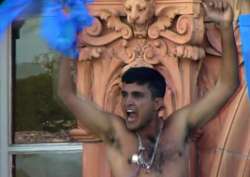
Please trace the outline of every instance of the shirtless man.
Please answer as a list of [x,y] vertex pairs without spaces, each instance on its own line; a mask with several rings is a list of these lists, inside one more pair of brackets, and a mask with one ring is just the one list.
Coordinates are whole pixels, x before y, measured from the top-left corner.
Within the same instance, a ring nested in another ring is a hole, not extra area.
[[192,129],[203,125],[217,113],[235,91],[239,85],[237,57],[232,25],[233,15],[232,9],[227,3],[217,2],[213,2],[203,5],[208,18],[216,22],[221,31],[223,50],[221,73],[215,87],[205,96],[202,99],[175,112],[164,121],[160,118],[159,111],[163,106],[163,98],[165,90],[165,81],[159,73],[151,69],[142,68],[130,69],[123,75],[121,92],[122,96],[122,105],[126,118],[124,119],[98,109],[95,104],[84,98],[79,98],[75,93],[70,74],[70,59],[65,59],[61,60],[59,78],[59,95],[67,106],[74,114],[78,120],[82,122],[93,132],[102,139],[106,146],[106,152],[114,177],[187,177],[188,172],[187,163],[187,140]]

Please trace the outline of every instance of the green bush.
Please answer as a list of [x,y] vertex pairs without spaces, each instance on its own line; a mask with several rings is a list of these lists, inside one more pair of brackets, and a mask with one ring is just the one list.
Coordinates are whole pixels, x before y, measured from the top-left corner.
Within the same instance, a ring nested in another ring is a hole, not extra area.
[[33,76],[23,79],[16,80],[14,100],[14,127],[15,131],[39,131],[43,130],[50,131],[59,131],[62,129],[66,129],[75,126],[75,120],[71,114],[63,108],[55,98],[55,95],[53,89],[53,81],[51,75],[47,74],[42,74],[35,76]]

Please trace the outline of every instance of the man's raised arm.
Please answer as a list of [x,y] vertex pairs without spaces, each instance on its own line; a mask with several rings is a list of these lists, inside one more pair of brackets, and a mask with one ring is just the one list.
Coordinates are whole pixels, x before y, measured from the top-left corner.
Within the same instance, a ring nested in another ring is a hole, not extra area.
[[187,123],[189,128],[192,128],[201,126],[213,117],[214,117],[227,101],[234,93],[239,85],[238,66],[238,62],[235,43],[234,37],[233,26],[233,11],[231,7],[228,3],[215,1],[208,4],[204,4],[204,9],[208,18],[215,22],[220,30],[222,38],[222,43],[223,53],[221,66],[219,78],[214,88],[212,88],[210,92],[198,101],[183,109],[187,118]]
[[58,85],[58,94],[64,103],[80,122],[87,126],[88,130],[89,129],[103,140],[107,142],[108,143],[112,138],[114,133],[113,132],[112,120],[111,116],[107,113],[97,108],[97,106],[86,98],[77,96],[73,85],[71,73],[71,60],[66,58],[64,58],[60,60],[59,76]]

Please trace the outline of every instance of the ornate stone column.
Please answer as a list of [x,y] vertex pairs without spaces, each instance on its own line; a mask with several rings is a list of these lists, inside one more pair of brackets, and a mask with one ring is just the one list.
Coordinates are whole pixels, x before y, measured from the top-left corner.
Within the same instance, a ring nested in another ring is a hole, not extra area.
[[[103,109],[112,113],[122,115],[120,108],[120,79],[122,72],[130,67],[141,66],[145,66],[154,68],[162,73],[166,79],[168,83],[165,99],[166,111],[166,117],[174,111],[194,101],[207,92],[214,84],[217,78],[218,68],[221,55],[218,31],[210,24],[204,24],[204,17],[200,0],[127,0],[123,1],[113,0],[96,0],[89,8],[95,19],[94,25],[82,32],[79,36],[79,40],[80,54],[77,71],[77,89],[79,95],[85,95]],[[244,141],[246,137],[248,113],[244,104],[247,101],[244,86],[242,86],[238,94],[232,102],[209,125],[204,128],[204,135],[198,143],[198,157],[194,145],[190,143],[189,177],[194,177],[199,174],[205,177],[221,174],[230,174],[225,172],[227,160],[223,155],[226,143],[229,147],[233,140],[241,136],[241,143],[240,148],[244,148],[244,153],[249,153],[249,144]],[[88,131],[83,125],[79,125],[79,128],[71,131],[72,136],[82,142],[96,142],[91,144],[87,143],[84,144],[83,165],[83,177],[108,177],[112,176],[104,154],[104,148],[97,138]],[[241,132],[238,132],[239,128],[232,129],[235,120],[238,120],[245,125]],[[218,126],[219,121],[228,122],[223,125]],[[242,162],[241,168],[247,167],[245,161]],[[135,9],[137,4],[140,4],[140,8]],[[212,172],[206,169],[213,167]],[[248,177],[243,175],[234,177]],[[213,165],[211,159],[216,161]],[[211,146],[212,150],[207,151]],[[241,118],[243,114],[246,118]],[[199,161],[195,160],[199,157]]]
[[[82,32],[79,36],[80,56],[78,65],[77,80],[77,86],[79,95],[86,95],[106,111],[121,115],[120,106],[120,77],[123,71],[130,67],[139,66],[145,66],[154,68],[160,71],[165,77],[168,83],[165,101],[167,109],[166,116],[196,99],[197,95],[197,81],[202,62],[205,55],[205,51],[201,46],[204,34],[204,30],[203,15],[201,9],[201,5],[199,0],[167,0],[163,1],[143,0],[110,1],[98,0],[89,7],[92,14],[95,18],[95,22],[92,27]],[[107,163],[104,157],[104,153],[103,144],[84,144],[84,177],[98,177],[111,176]],[[99,141],[82,125],[79,126],[85,130],[71,130],[74,137],[86,142],[91,141]],[[136,4],[140,4],[140,8],[135,10]],[[190,164],[195,164],[191,161]],[[190,172],[194,171],[190,169]]]

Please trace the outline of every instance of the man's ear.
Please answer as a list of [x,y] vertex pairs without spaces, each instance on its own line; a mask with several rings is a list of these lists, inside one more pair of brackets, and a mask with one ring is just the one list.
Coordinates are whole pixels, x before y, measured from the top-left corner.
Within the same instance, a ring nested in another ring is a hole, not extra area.
[[167,112],[165,107],[163,106],[159,109],[158,113],[158,117],[164,120],[165,119],[167,114],[165,113]]
[[163,118],[164,119],[166,115],[166,110],[164,104],[164,99],[159,97],[157,98],[155,98],[155,107],[158,112],[158,116],[159,118]]
[[163,98],[158,97],[154,99],[155,103],[155,109],[159,111],[161,107],[164,107],[164,102]]

